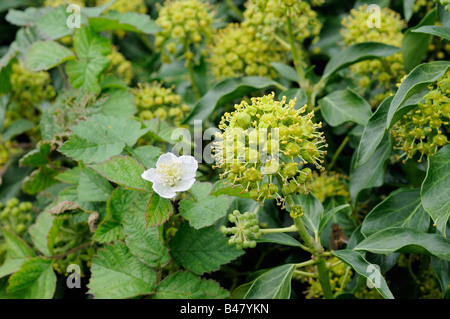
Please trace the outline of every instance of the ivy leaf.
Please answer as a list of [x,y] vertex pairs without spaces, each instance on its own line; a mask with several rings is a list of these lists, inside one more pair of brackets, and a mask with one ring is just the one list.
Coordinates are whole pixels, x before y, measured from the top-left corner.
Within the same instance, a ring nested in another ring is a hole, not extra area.
[[358,196],[362,190],[381,186],[384,181],[384,173],[386,165],[386,161],[391,152],[392,148],[389,134],[385,133],[382,140],[375,150],[372,156],[365,164],[355,168],[355,163],[357,152],[355,152],[352,158],[350,169],[350,194],[353,205],[356,204]]
[[81,172],[77,189],[78,198],[82,201],[106,201],[109,197],[113,190],[113,188],[109,182],[92,168],[84,167]]
[[173,258],[185,268],[199,275],[208,272],[219,270],[220,266],[229,262],[242,255],[244,252],[236,249],[235,247],[228,245],[228,241],[223,234],[216,230],[214,226],[206,227],[197,230],[191,227],[185,221],[177,232],[175,236],[170,242],[170,252]]
[[188,271],[179,271],[174,274],[168,276],[158,285],[157,290],[152,299],[221,299],[229,297],[229,292],[224,289],[216,282],[212,280],[199,277]]
[[166,222],[170,217],[173,213],[173,207],[169,199],[161,197],[156,193],[152,193],[145,208],[147,224],[149,227],[158,226]]
[[416,29],[411,32],[418,33],[424,33],[433,35],[444,38],[448,41],[450,41],[450,27],[438,26],[433,25],[431,26],[423,26]]
[[365,126],[364,131],[360,140],[359,146],[357,152],[355,167],[359,167],[366,163],[371,157],[382,140],[385,134],[386,130],[386,123],[388,112],[393,96],[390,96],[383,101],[379,106],[375,112],[370,118]]
[[291,294],[291,281],[293,273],[296,267],[296,264],[286,264],[269,270],[265,272],[254,280],[252,284],[247,292],[244,297],[244,299],[289,299]]
[[72,51],[61,45],[53,41],[37,41],[30,47],[26,54],[25,59],[25,67],[33,71],[37,71],[48,70],[57,66],[65,62],[75,59],[75,56]]
[[290,66],[283,63],[277,62],[270,62],[271,65],[280,75],[293,82],[298,83],[299,80],[298,75],[295,69]]
[[424,208],[433,220],[438,230],[446,237],[446,226],[450,216],[450,203],[449,199],[450,189],[450,145],[446,145],[433,156],[428,158],[428,165],[427,174],[421,188],[421,194],[422,204]]
[[278,83],[272,80],[254,76],[249,77],[233,78],[226,79],[219,82],[204,95],[195,105],[191,112],[183,122],[186,124],[194,124],[194,120],[205,120],[216,108],[229,102],[236,98],[244,96],[249,93],[256,90],[279,85]]
[[129,211],[124,215],[123,231],[126,237],[125,238],[126,244],[132,254],[148,266],[156,268],[161,268],[170,262],[170,256],[168,252],[168,248],[161,242],[160,230],[158,226],[152,227],[147,227],[145,211],[141,210]]
[[86,163],[101,162],[108,159],[112,156],[120,154],[126,145],[131,146],[135,144],[139,137],[146,133],[147,129],[141,129],[141,124],[134,120],[121,117],[107,116],[101,114],[97,114],[82,122],[77,126],[73,128],[73,132],[68,141],[63,144],[58,150],[65,155],[71,157],[76,160],[81,160]]
[[324,209],[321,203],[311,192],[307,194],[301,194],[292,196],[294,203],[302,207],[304,211],[304,215],[301,217],[304,221],[306,227],[316,235],[317,238],[319,231],[321,216],[323,215]]
[[[346,249],[341,250],[333,251],[332,254],[344,262],[355,270],[358,274],[367,279],[371,280],[378,292],[386,299],[394,299],[394,297],[381,273],[375,268],[370,269],[371,263],[367,261],[361,253]],[[379,288],[375,283],[372,279],[375,278],[379,278]]]
[[189,221],[190,225],[196,229],[197,229],[212,225],[215,221],[224,216],[227,212],[229,204],[229,198],[226,196],[210,196],[198,199],[198,202],[188,198],[183,200],[179,204],[179,209],[182,216]]
[[350,121],[365,126],[372,114],[371,107],[369,103],[358,95],[349,89],[344,90],[335,91],[318,101],[321,108],[321,112],[326,122],[334,127]]
[[444,75],[450,67],[450,61],[437,61],[433,62],[422,64],[414,68],[403,81],[400,86],[391,103],[387,118],[386,127],[391,127],[395,113],[403,106],[404,106],[407,99],[436,81]]
[[364,236],[367,237],[379,231],[393,227],[409,228],[421,232],[425,232],[428,230],[430,218],[423,208],[420,198],[420,189],[400,189],[393,192],[382,202],[375,207],[364,219],[361,230]]
[[14,233],[2,227],[1,229],[6,245],[6,253],[7,251],[6,259],[0,268],[0,278],[4,277],[17,271],[22,266],[24,262],[31,258],[35,256],[33,251],[24,240],[19,237]]
[[419,232],[415,230],[406,228],[392,227],[392,228],[381,230],[366,238],[355,247],[354,250],[369,251],[378,254],[389,254],[393,252],[401,252],[419,254],[433,255],[450,262],[450,241],[439,235]]
[[352,64],[365,60],[377,58],[390,56],[400,51],[400,48],[380,43],[372,42],[365,42],[356,44],[347,48],[333,56],[327,64],[322,77],[326,79],[341,69],[346,67]]
[[17,299],[51,299],[53,296],[56,289],[56,276],[51,265],[51,259],[44,259],[39,257],[35,257],[25,262],[18,271],[13,274],[9,279],[9,285],[7,289],[8,294]]
[[450,263],[449,261],[445,261],[434,256],[431,256],[430,259],[432,268],[437,277],[440,284],[442,293],[442,297],[444,298],[450,288]]
[[404,66],[406,72],[409,72],[415,67],[422,62],[422,61],[426,56],[431,39],[431,35],[423,33],[415,33],[415,30],[419,28],[428,25],[432,25],[436,23],[437,17],[436,10],[434,9],[429,12],[426,15],[417,25],[407,30],[404,35],[401,48],[403,56]]
[[139,259],[132,255],[127,247],[121,242],[117,242],[113,245],[108,245],[103,248],[98,250],[97,255],[92,259],[91,276],[88,286],[89,292],[99,299],[118,299],[129,298],[141,295],[150,294],[154,293],[156,286],[156,272],[151,268],[142,263]]
[[264,234],[261,238],[256,240],[258,244],[259,243],[275,243],[277,244],[289,246],[301,248],[303,247],[300,242],[299,242],[291,236],[288,235],[284,233],[266,233],[268,234]]

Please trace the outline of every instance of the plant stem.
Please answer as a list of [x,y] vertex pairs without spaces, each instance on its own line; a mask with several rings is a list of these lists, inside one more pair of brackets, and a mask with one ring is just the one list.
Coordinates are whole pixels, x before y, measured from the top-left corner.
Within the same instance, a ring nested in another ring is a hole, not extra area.
[[293,232],[297,231],[297,229],[295,225],[291,225],[293,226],[283,228],[279,228],[265,229],[260,229],[261,233],[265,234],[268,233],[278,233],[289,232]]
[[[303,222],[302,217],[293,218],[295,225],[300,236],[308,247],[315,258],[317,266],[318,272],[318,278],[322,288],[324,294],[324,298],[329,299],[334,299],[332,292],[330,283],[329,272],[326,262],[324,258],[324,250],[322,246],[314,240],[314,239],[308,232]],[[294,202],[291,196],[287,196],[286,200],[288,207],[294,207]]]
[[347,135],[337,150],[334,155],[331,162],[328,167],[328,170],[331,170],[335,163],[338,157],[342,151],[344,147],[345,147],[349,140],[349,138]]
[[233,12],[240,20],[244,20],[244,16],[237,6],[234,4],[232,0],[226,0],[226,3],[228,6]]
[[301,64],[300,56],[295,43],[295,40],[293,32],[292,21],[290,16],[290,12],[288,10],[287,14],[287,18],[288,36],[292,55],[295,68],[296,69],[299,80],[298,82],[300,87],[304,88],[308,85],[306,79],[305,80],[305,75],[303,70]]
[[81,250],[90,246],[92,242],[88,242],[86,243],[68,251],[64,253],[59,255],[49,256],[42,256],[43,259],[60,259],[66,257],[71,254]]
[[294,270],[294,273],[304,276],[309,277],[317,278],[317,275],[313,273],[301,271],[299,270]]
[[197,100],[198,99],[201,97],[195,78],[194,67],[192,60],[191,58],[188,62],[187,60],[187,67],[189,72],[189,76],[191,83],[193,92]]
[[296,264],[296,267],[299,268],[315,264],[316,262],[316,260],[312,259],[309,260],[301,263]]

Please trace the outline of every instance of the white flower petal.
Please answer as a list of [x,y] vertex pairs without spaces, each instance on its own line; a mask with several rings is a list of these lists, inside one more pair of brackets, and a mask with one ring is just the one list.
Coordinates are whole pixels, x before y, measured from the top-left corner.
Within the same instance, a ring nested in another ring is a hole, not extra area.
[[195,178],[191,178],[193,179],[185,180],[181,180],[175,185],[170,189],[174,191],[176,192],[180,192],[189,190],[191,188],[195,181]]
[[176,155],[170,152],[163,154],[159,157],[157,161],[156,166],[157,167],[162,164],[170,164],[176,161],[177,159]]
[[192,156],[183,155],[178,158],[178,160],[181,165],[181,179],[184,180],[189,180],[195,177],[196,176],[196,172],[198,168],[198,163],[196,159]]
[[176,192],[172,190],[172,188],[168,185],[161,183],[153,183],[153,190],[159,195],[164,198],[166,198],[170,199],[176,196]]
[[161,177],[160,175],[155,168],[150,168],[150,169],[143,172],[141,176],[144,179],[154,183],[157,182],[157,183],[160,182]]

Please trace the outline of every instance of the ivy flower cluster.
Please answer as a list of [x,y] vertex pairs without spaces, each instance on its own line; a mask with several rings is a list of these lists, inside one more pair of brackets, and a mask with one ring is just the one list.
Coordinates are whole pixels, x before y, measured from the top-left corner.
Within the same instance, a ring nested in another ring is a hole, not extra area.
[[[367,4],[356,9],[352,9],[349,16],[343,19],[341,32],[346,46],[350,46],[356,44],[366,42],[378,42],[398,47],[401,47],[403,38],[402,29],[407,25],[401,18],[400,14],[388,8],[381,9],[380,16],[380,23],[379,27],[369,29],[366,22],[370,20],[371,11],[367,12]],[[363,61],[350,66],[351,71],[356,75],[355,80],[360,88],[368,89],[374,83],[379,83],[378,91],[372,99],[372,105],[377,105],[395,89],[395,84],[404,76],[403,65],[403,56],[400,52],[388,57],[378,59]]]
[[287,20],[288,16],[291,18],[293,33],[297,42],[302,42],[308,38],[313,38],[313,42],[318,41],[318,36],[321,30],[322,25],[318,18],[318,14],[310,6],[308,2],[304,1],[280,0],[251,0],[247,3],[247,7],[244,13],[244,17],[243,26],[254,26],[257,36],[266,41],[269,39],[274,41],[277,34],[287,34]]
[[445,7],[446,11],[450,12],[450,0],[435,0],[436,3],[440,3],[441,4]]
[[[147,8],[145,2],[145,0],[117,0],[116,2],[111,5],[108,9],[109,10],[113,10],[124,13],[125,12],[135,12],[139,13],[144,14],[147,12]],[[109,2],[111,0],[97,0],[95,5],[99,6],[103,5]]]
[[18,116],[22,115],[22,116],[31,120],[35,120],[34,107],[46,99],[50,99],[55,96],[55,92],[50,80],[50,76],[48,72],[43,71],[33,72],[26,68],[22,60],[17,60],[19,61],[12,66],[12,72],[10,79],[13,90],[12,95],[12,99],[16,105],[17,110],[11,110],[8,115],[14,119]]
[[155,35],[155,44],[158,50],[162,49],[162,57],[163,61],[170,62],[170,57],[175,56],[178,52],[182,51],[187,62],[194,60],[194,53],[202,53],[202,43],[208,44],[211,40],[214,31],[212,27],[213,18],[208,4],[197,0],[187,0],[183,1],[177,0],[167,0],[160,9],[158,17],[155,22],[163,29]]
[[210,59],[213,76],[218,79],[242,76],[246,75],[251,76],[255,75],[260,76],[268,76],[275,77],[276,73],[269,63],[274,62],[282,62],[286,60],[286,55],[281,49],[279,45],[271,45],[269,41],[264,41],[256,36],[255,28],[252,26],[245,26],[237,24],[230,24],[225,28],[218,30],[214,36],[213,45],[211,48],[211,57]]
[[331,197],[338,196],[343,196],[348,199],[350,199],[350,196],[347,184],[348,177],[342,174],[332,171],[330,172],[324,171],[319,174],[314,170],[310,188],[311,192],[315,195],[317,199],[323,203],[326,199]]
[[110,64],[105,74],[108,75],[113,75],[119,78],[124,80],[126,84],[130,84],[134,76],[133,68],[131,62],[126,59],[122,53],[120,53],[116,47],[113,47],[112,53],[106,57],[110,60]]
[[148,120],[157,117],[164,120],[168,120],[176,124],[180,123],[189,111],[189,107],[185,104],[181,104],[181,96],[173,92],[172,88],[164,88],[161,83],[154,82],[153,84],[147,83],[144,84],[138,83],[138,87],[133,90],[135,97],[135,102],[138,109],[138,115],[143,120]]
[[238,210],[234,210],[233,213],[228,215],[228,219],[230,223],[235,224],[235,226],[231,227],[227,227],[223,225],[219,228],[221,232],[226,235],[232,235],[228,241],[229,245],[235,245],[237,249],[255,248],[257,244],[255,240],[261,238],[262,234],[258,225],[259,223],[257,216],[255,213],[246,212],[242,215]]
[[274,101],[274,93],[262,97],[252,98],[250,104],[245,101],[235,107],[235,111],[231,113],[225,113],[219,126],[223,133],[217,133],[217,139],[214,143],[214,155],[217,166],[224,169],[224,173],[220,174],[220,178],[227,177],[232,186],[241,185],[245,192],[249,192],[250,197],[255,200],[264,202],[265,198],[276,198],[278,206],[284,202],[284,196],[295,194],[301,190],[308,192],[306,184],[312,180],[312,171],[306,164],[312,164],[318,169],[324,169],[321,165],[323,156],[327,153],[322,148],[327,147],[323,133],[319,131],[321,124],[312,122],[314,112],[302,116],[306,111],[306,105],[299,109],[295,109],[296,99],[292,100],[287,104],[285,96],[281,101]]
[[431,156],[435,154],[439,149],[448,144],[448,138],[450,118],[450,72],[447,72],[445,76],[438,80],[435,87],[431,86],[429,91],[424,97],[424,102],[420,103],[401,118],[401,120],[394,125],[391,131],[397,142],[395,149],[399,148],[404,152],[398,159],[405,157],[403,162],[412,157],[417,153],[421,153],[419,163],[424,155]]

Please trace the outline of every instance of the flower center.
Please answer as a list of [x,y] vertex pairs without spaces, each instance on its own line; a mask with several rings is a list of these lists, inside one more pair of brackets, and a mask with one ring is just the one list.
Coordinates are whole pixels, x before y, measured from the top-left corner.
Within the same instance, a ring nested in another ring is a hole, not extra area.
[[163,183],[172,187],[173,186],[181,179],[181,168],[180,163],[174,162],[173,163],[167,164],[160,164],[157,168],[157,172],[162,176],[163,182]]

